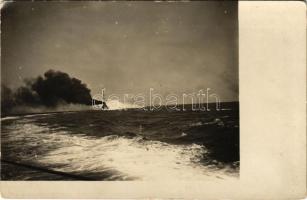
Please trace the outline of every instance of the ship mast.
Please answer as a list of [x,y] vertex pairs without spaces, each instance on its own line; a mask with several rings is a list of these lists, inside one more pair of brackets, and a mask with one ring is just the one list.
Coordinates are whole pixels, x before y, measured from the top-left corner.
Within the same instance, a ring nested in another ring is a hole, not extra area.
[[102,91],[102,110],[108,109],[108,106],[107,106],[104,94],[105,88],[103,88]]
[[102,102],[105,102],[105,98],[104,94],[105,88],[103,88],[102,91]]

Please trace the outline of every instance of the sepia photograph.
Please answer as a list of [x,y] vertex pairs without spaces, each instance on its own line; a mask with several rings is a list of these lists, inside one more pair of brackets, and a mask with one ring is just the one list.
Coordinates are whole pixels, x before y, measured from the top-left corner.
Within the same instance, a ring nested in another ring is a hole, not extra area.
[[3,3],[1,11],[1,180],[8,181],[206,181],[240,180],[240,129],[239,76],[238,1],[40,1],[15,1]]

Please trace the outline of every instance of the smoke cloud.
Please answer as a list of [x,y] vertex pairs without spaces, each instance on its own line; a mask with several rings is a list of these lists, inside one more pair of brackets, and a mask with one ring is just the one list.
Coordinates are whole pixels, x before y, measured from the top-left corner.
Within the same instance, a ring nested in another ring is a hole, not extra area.
[[79,105],[75,107],[85,109],[83,105],[91,105],[92,98],[90,94],[90,90],[87,88],[86,84],[82,83],[79,79],[71,77],[66,73],[60,71],[48,70],[43,76],[39,76],[33,79],[28,79],[24,81],[25,84],[14,91],[2,84],[1,89],[1,110],[3,114],[11,113],[17,110],[20,111],[27,112],[27,110],[37,110],[36,108],[40,108],[39,110],[54,111],[64,108],[66,104],[70,108],[76,108],[71,105]]
[[31,86],[31,89],[37,93],[43,105],[50,106],[56,106],[60,102],[91,105],[91,98],[90,91],[84,83],[79,80],[75,78],[71,78],[68,74],[58,71],[48,70],[44,75],[44,77],[39,76]]

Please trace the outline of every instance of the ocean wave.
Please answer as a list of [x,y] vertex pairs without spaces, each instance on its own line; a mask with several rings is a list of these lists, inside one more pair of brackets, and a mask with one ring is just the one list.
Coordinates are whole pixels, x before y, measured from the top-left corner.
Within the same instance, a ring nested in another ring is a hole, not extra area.
[[19,116],[8,116],[10,117],[5,117],[1,118],[1,121],[11,120],[12,119],[17,119],[21,117]]
[[12,127],[10,134],[5,136],[7,141],[14,144],[16,149],[20,145],[24,148],[31,149],[22,151],[20,155],[21,160],[31,160],[38,164],[52,169],[69,173],[85,174],[89,173],[94,174],[107,173],[111,174],[103,180],[203,180],[207,180],[219,178],[224,179],[234,178],[223,170],[206,166],[201,162],[202,158],[208,153],[204,146],[195,144],[181,145],[176,145],[158,141],[144,140],[141,136],[130,137],[126,137],[115,135],[111,135],[103,137],[96,137],[74,134],[69,132],[52,129],[45,126],[41,126],[31,123],[30,119],[24,119],[24,124],[20,123]]
[[205,122],[201,122],[201,121],[193,123],[190,124],[190,127],[197,127],[205,125],[214,125],[223,126],[225,125],[223,121],[219,118],[215,118],[213,121]]
[[[190,145],[171,145],[166,143],[155,141],[145,141],[140,137],[136,137],[132,139],[111,135],[99,139],[79,137],[61,139],[62,142],[68,143],[62,147],[50,152],[39,161],[47,164],[53,162],[66,167],[61,167],[56,170],[63,170],[67,172],[77,172],[88,171],[97,173],[106,171],[106,169],[116,171],[109,179],[112,180],[116,177],[120,179],[131,178],[141,180],[207,180],[211,178],[216,178],[217,172],[203,166],[200,162],[207,150],[203,146],[194,144]],[[219,177],[227,178],[221,173]]]
[[55,107],[38,106],[34,107],[28,106],[17,106],[13,108],[10,112],[12,114],[36,114],[45,113],[60,112],[79,111],[85,111],[94,109],[90,106],[81,104],[59,104]]
[[[118,100],[108,100],[107,102],[106,100],[107,107],[108,105],[108,110],[125,110],[130,109],[141,108],[140,106],[133,104],[125,102],[125,103],[122,102]],[[96,109],[98,108],[101,109],[103,105],[104,104],[97,104],[99,105],[95,105]]]

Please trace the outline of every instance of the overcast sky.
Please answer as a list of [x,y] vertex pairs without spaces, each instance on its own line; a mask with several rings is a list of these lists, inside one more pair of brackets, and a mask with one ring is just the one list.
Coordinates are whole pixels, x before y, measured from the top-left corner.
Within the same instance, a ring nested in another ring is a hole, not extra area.
[[201,89],[209,88],[220,96],[222,101],[229,101],[238,100],[238,35],[237,2],[123,2],[78,2],[15,2],[7,4],[3,7],[1,19],[2,35],[2,82],[12,87],[21,86],[23,78],[34,77],[42,74],[49,69],[61,70],[87,84],[93,94],[99,93],[101,87],[106,87],[107,94],[140,93],[148,92],[150,87],[163,95],[171,93],[195,92]]

